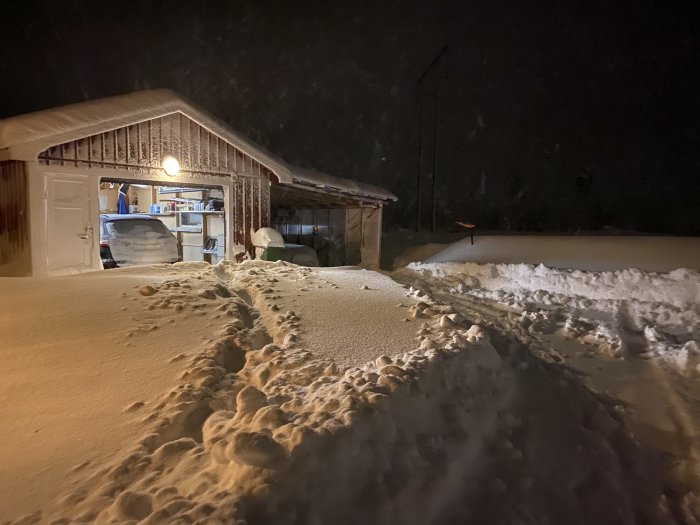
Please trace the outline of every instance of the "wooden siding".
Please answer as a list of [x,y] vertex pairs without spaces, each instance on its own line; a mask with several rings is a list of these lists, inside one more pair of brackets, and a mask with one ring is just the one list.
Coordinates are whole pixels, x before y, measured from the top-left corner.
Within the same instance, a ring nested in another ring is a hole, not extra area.
[[234,225],[234,234],[235,244],[244,245],[247,251],[249,247],[245,244],[245,214],[244,179],[240,178],[234,179],[234,191],[235,197],[233,200],[234,204],[234,208],[231,212],[232,221]]
[[[0,162],[0,275],[29,275],[31,268],[30,259],[28,193],[25,162],[17,161]],[[7,266],[3,271],[2,266]]]
[[174,113],[163,117],[120,128],[52,147],[39,154],[39,163],[46,165],[110,168],[134,172],[144,175],[162,175],[162,160],[167,155],[174,155],[180,163],[181,175],[193,184],[211,184],[211,177],[221,177],[223,186],[233,181],[232,195],[233,209],[229,211],[234,244],[243,245],[252,256],[253,251],[250,228],[258,228],[269,223],[270,194],[269,185],[273,172],[243,151],[230,144],[180,113]]
[[167,155],[174,155],[180,163],[182,173],[196,175],[219,176],[269,177],[272,172],[250,156],[180,113],[173,114],[79,139],[68,143],[56,145],[39,154],[39,162],[48,165],[79,166],[127,169],[141,172],[152,170],[162,173],[162,160]]

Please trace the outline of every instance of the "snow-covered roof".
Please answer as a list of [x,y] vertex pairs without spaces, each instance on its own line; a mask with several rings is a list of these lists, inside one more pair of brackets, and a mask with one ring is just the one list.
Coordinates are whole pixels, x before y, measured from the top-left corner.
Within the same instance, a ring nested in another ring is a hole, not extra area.
[[391,200],[396,201],[397,197],[392,193],[380,187],[344,178],[335,177],[324,173],[309,169],[297,167],[292,168],[294,182],[300,185],[306,186],[310,186],[327,190],[354,195],[364,195],[377,198],[383,200]]
[[176,113],[181,113],[219,137],[240,149],[274,172],[281,184],[311,186],[327,191],[372,198],[378,200],[398,200],[395,195],[379,187],[292,166],[239,133],[173,91],[166,89],[155,89],[79,103],[0,120],[0,151],[6,159],[33,160],[43,151],[53,146],[92,135]]

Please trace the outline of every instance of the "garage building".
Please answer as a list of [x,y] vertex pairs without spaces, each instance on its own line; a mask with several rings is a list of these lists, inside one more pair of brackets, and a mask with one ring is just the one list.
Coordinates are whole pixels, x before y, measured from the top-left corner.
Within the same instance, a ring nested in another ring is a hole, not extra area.
[[[159,217],[178,237],[184,260],[239,260],[254,252],[251,233],[261,227],[272,225],[281,232],[287,242],[314,247],[325,265],[356,264],[378,266],[381,246],[381,217],[383,204],[397,200],[393,194],[381,188],[290,166],[170,90],[150,90],[37,112],[0,121],[0,275],[58,275],[100,269],[99,234],[99,213],[112,212],[116,192],[121,188],[131,208]],[[202,207],[209,199],[217,204],[205,211]]]

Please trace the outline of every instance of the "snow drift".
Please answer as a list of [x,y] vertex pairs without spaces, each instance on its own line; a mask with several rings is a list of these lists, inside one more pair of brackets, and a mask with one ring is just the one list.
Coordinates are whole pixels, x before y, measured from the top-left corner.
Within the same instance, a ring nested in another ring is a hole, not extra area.
[[407,270],[438,281],[439,286],[455,294],[494,302],[510,312],[519,314],[512,324],[544,333],[562,332],[568,337],[578,339],[600,350],[616,356],[648,354],[666,360],[687,371],[695,370],[700,358],[700,274],[694,270],[678,269],[668,273],[653,273],[634,269],[606,272],[552,269],[544,266],[461,263],[410,264]]
[[576,269],[590,271],[603,271],[620,270],[632,267],[655,272],[666,272],[679,268],[688,268],[700,270],[700,239],[691,237],[633,236],[549,235],[476,235],[473,245],[468,238],[449,244],[427,244],[409,248],[395,258],[393,268],[397,269],[412,262],[436,263],[443,262],[461,262],[511,264],[543,264],[549,267]]

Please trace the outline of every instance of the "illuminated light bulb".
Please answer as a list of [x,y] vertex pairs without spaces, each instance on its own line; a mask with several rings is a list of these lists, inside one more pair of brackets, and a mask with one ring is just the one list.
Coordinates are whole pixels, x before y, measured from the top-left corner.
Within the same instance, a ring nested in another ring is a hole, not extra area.
[[179,161],[174,157],[170,155],[164,157],[162,165],[163,165],[163,168],[167,175],[174,176],[178,174],[180,170],[180,166]]

